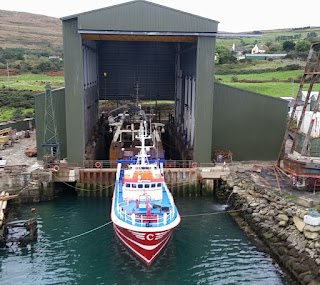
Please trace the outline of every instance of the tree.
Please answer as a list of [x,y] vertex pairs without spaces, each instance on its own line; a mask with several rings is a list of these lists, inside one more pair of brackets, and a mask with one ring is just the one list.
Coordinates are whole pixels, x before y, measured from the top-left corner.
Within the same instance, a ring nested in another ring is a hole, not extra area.
[[317,37],[317,33],[315,32],[311,32],[307,34],[307,38],[316,38]]
[[280,43],[274,43],[276,42],[272,43],[269,47],[269,51],[272,53],[282,52],[283,48],[282,50],[282,47]]
[[287,52],[292,51],[290,50],[294,50],[295,46],[295,43],[291,41],[284,41],[282,47],[283,45],[283,50],[285,50]]
[[308,52],[310,48],[311,43],[308,41],[301,41],[297,42],[297,43],[295,47],[296,52]]
[[35,68],[35,70],[41,73],[42,72],[46,72],[52,70],[53,65],[51,61],[47,60],[43,60],[45,61],[41,61]]
[[20,69],[21,72],[30,72],[32,70],[32,66],[27,62],[25,61],[21,61],[17,68]]
[[228,63],[231,56],[231,52],[226,47],[222,46],[217,46],[216,51],[217,56],[218,60],[218,63],[221,64]]
[[23,117],[23,113],[21,109],[19,108],[17,108],[12,114],[12,119],[21,119]]

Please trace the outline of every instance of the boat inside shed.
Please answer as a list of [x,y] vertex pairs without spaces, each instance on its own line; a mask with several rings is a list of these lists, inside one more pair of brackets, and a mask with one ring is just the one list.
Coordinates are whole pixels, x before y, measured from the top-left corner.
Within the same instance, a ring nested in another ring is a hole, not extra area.
[[[128,116],[137,107],[142,109],[152,123],[163,124],[159,133],[163,147],[163,157],[156,158],[192,160],[192,152],[194,137],[194,123],[196,56],[196,38],[192,36],[177,36],[171,37],[157,36],[149,37],[145,36],[111,35],[101,35],[83,34],[82,37],[84,89],[85,93],[84,107],[85,125],[85,137],[86,145],[85,152],[87,160],[110,160],[119,159],[121,155],[112,155],[110,149],[117,129],[110,125],[110,119],[114,121],[117,117],[125,114]],[[123,151],[127,146],[122,138],[118,148]]]

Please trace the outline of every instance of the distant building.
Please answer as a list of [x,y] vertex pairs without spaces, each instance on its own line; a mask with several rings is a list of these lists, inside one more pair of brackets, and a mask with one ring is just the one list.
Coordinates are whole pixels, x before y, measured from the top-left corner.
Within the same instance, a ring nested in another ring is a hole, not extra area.
[[251,54],[259,54],[264,53],[266,52],[266,48],[265,50],[264,46],[256,44],[252,49],[251,52]]
[[279,59],[284,58],[288,55],[286,54],[267,54],[263,53],[265,54],[245,54],[245,59],[260,60],[275,59]]
[[231,51],[237,59],[238,60],[245,59],[244,52],[244,50],[235,46],[235,45],[234,43],[231,49]]
[[51,55],[47,58],[51,59],[55,59],[62,60],[62,57],[61,59],[59,55]]

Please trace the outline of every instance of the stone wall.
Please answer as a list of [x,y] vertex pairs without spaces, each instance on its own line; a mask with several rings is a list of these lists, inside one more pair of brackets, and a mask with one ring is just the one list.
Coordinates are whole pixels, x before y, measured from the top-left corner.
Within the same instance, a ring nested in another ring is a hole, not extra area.
[[244,227],[248,226],[263,243],[267,246],[268,250],[278,263],[296,279],[300,284],[313,285],[320,284],[320,226],[315,226],[309,225],[304,222],[304,216],[308,214],[310,210],[320,209],[320,206],[308,199],[301,197],[293,197],[285,193],[274,187],[259,184],[254,174],[248,172],[244,173],[232,173],[227,177],[226,186],[218,194],[225,197],[229,196],[232,190],[232,201],[230,204],[232,208],[239,211],[239,217],[241,217]]
[[9,203],[36,203],[42,201],[46,201],[54,199],[54,191],[52,179],[52,173],[47,171],[37,170],[32,171],[28,171],[24,168],[16,167],[11,168],[6,168],[0,172],[0,189],[1,189],[7,192],[11,195],[18,194],[18,198],[12,199]]
[[24,169],[18,168],[4,168],[0,173],[0,189],[7,191],[10,194],[17,194],[21,189],[27,185],[30,179],[30,173],[28,173],[24,172]]

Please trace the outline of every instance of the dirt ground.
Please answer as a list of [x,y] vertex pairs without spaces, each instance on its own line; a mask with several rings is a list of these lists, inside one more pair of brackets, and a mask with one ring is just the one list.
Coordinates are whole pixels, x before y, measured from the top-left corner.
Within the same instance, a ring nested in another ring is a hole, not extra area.
[[35,157],[27,157],[24,153],[27,147],[28,148],[36,148],[36,135],[35,131],[30,131],[30,138],[21,137],[12,147],[8,146],[3,150],[0,150],[0,157],[4,160],[6,161],[6,166],[10,166],[21,165],[29,166],[33,165],[37,162],[37,158]]

